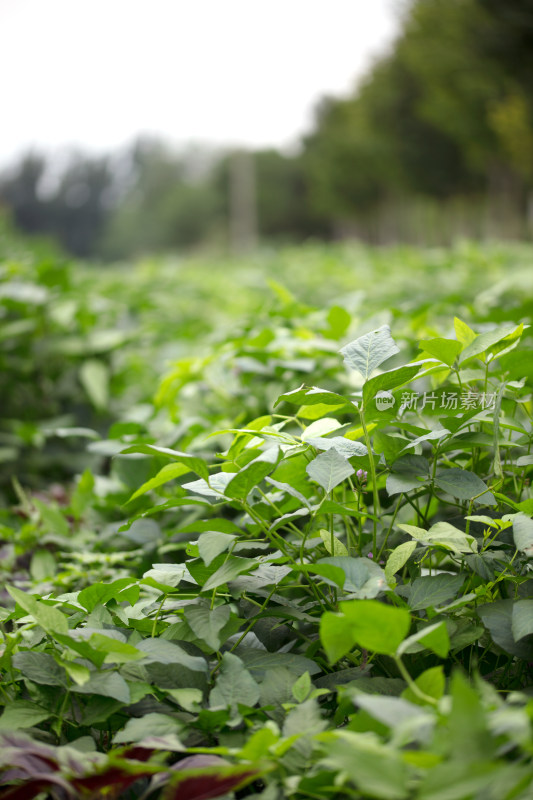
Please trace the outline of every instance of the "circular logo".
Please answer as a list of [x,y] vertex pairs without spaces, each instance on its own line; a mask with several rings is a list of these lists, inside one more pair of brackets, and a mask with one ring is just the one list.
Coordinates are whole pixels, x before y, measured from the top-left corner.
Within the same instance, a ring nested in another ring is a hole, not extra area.
[[392,407],[395,403],[395,399],[393,395],[389,392],[379,392],[376,396],[375,400],[376,406],[379,411],[384,411]]

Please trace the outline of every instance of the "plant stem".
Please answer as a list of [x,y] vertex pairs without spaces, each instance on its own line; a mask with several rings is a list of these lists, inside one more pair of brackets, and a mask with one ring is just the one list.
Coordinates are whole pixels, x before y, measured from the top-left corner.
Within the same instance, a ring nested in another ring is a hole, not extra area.
[[423,692],[412,679],[403,662],[400,656],[394,656],[394,659],[401,674],[411,690],[420,700],[433,706],[437,706],[437,700]]
[[360,417],[366,445],[369,457],[373,496],[373,529],[372,542],[373,552],[375,553],[377,549],[377,518],[379,514],[379,497],[377,488],[376,471],[372,451],[371,442],[365,420],[364,411],[364,407],[361,407],[360,413]]
[[398,499],[391,521],[384,540],[379,552],[375,558],[375,562],[379,564],[379,561],[383,552],[385,548],[397,515],[401,505],[403,498],[403,493],[401,493]]

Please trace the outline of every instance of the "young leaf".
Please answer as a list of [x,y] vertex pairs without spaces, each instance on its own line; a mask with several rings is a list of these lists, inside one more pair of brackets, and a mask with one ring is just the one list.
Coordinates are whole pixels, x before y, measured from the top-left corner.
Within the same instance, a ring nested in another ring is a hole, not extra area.
[[349,398],[318,387],[310,387],[303,384],[299,388],[283,394],[279,396],[274,405],[276,406],[283,401],[296,405],[309,406],[317,404],[329,406],[342,407],[348,405],[354,406]]
[[348,551],[345,545],[336,537],[327,530],[322,528],[319,532],[326,548],[329,553],[334,556],[348,556]]
[[415,377],[419,370],[419,365],[407,365],[391,370],[382,373],[370,379],[364,384],[363,391],[363,400],[366,407],[379,391],[388,391],[406,385]]
[[427,531],[416,526],[405,524],[399,524],[398,527],[423,544],[432,545],[438,545],[457,553],[470,553],[477,552],[478,546],[474,537],[463,532],[446,522],[438,522]]
[[230,609],[228,605],[222,605],[212,609],[204,606],[196,605],[190,605],[185,608],[184,616],[192,631],[204,642],[215,651],[219,650],[221,642],[220,634],[230,617]]
[[[425,695],[438,700],[444,695],[445,687],[445,678],[443,666],[440,665],[426,670],[414,680],[416,685]],[[418,704],[422,704],[425,702],[419,698],[411,688],[407,688],[402,694],[402,698],[407,700],[412,703]]]
[[167,456],[181,464],[185,465],[193,472],[206,481],[209,476],[207,467],[203,460],[183,452],[177,451],[170,448],[162,447],[150,444],[142,444],[129,447],[120,452],[122,455],[136,453],[160,456]]
[[273,470],[278,459],[279,451],[277,446],[265,452],[241,469],[237,474],[233,475],[231,479],[224,490],[224,494],[231,499],[236,499],[245,500],[251,490],[261,482]]
[[429,340],[422,340],[419,344],[420,349],[429,355],[436,358],[450,367],[453,365],[458,355],[463,348],[461,342],[452,339],[437,338]]
[[450,642],[446,626],[444,622],[439,622],[434,624],[424,627],[412,635],[406,638],[399,646],[397,653],[400,656],[406,653],[418,652],[426,648],[431,650],[443,659],[447,657],[450,647]]
[[131,496],[128,501],[128,504],[140,496],[182,476],[192,471],[188,465],[183,463],[166,464],[155,476],[141,485]]
[[292,693],[295,699],[299,703],[303,703],[310,693],[312,686],[311,679],[308,671],[304,672],[292,686]]
[[454,327],[457,339],[463,346],[468,346],[475,339],[477,335],[466,323],[459,319],[460,318],[454,317]]
[[461,364],[472,358],[482,356],[494,346],[512,334],[520,335],[523,328],[518,327],[513,323],[507,323],[494,330],[483,334],[479,334],[469,345],[465,347],[460,356],[459,360]]
[[363,647],[377,653],[388,654],[394,653],[407,634],[410,626],[410,616],[407,610],[390,606],[375,600],[357,600],[340,603],[341,611],[349,621],[358,643]]
[[121,578],[106,584],[102,583],[93,584],[83,589],[78,595],[77,600],[90,614],[97,605],[104,605],[110,600],[118,597],[121,590],[132,584],[133,580],[129,578]]
[[214,559],[223,552],[227,550],[236,539],[235,535],[217,531],[206,531],[199,536],[198,541],[198,548],[200,555],[206,566],[209,566]]
[[391,335],[389,326],[385,325],[368,333],[343,347],[340,351],[347,366],[359,372],[365,381],[369,379],[373,372],[385,361],[394,355],[400,352]]
[[409,541],[403,543],[394,549],[389,556],[384,570],[386,578],[389,583],[393,576],[395,574],[405,565],[413,552],[416,548],[416,541]]
[[320,637],[330,663],[334,663],[351,650],[355,644],[377,653],[393,655],[409,630],[410,622],[410,615],[405,609],[395,608],[373,600],[356,600],[340,604],[341,613],[324,612],[320,624]]
[[250,571],[258,566],[257,562],[253,559],[249,559],[229,556],[227,560],[209,577],[203,586],[203,591],[214,589],[232,580],[242,573]]
[[336,449],[332,448],[316,457],[313,461],[308,464],[306,470],[310,478],[317,483],[328,493],[348,477],[356,472],[348,460],[338,453]]

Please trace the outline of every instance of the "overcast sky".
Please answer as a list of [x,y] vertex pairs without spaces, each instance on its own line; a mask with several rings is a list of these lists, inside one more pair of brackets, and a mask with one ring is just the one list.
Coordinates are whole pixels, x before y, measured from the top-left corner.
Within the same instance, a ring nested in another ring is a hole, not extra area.
[[194,141],[218,144],[289,145],[310,127],[316,102],[325,94],[346,94],[378,55],[386,51],[399,27],[396,10],[400,0],[0,0],[0,66],[1,84],[0,165],[30,147],[53,149],[72,144],[95,152],[122,146],[141,133],[159,134],[178,144]]

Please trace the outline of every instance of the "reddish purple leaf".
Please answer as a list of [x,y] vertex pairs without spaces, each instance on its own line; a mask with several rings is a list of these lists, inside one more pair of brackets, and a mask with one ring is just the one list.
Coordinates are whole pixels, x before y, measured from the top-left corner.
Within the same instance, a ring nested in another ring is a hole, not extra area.
[[44,790],[53,786],[61,788],[65,792],[66,797],[73,798],[75,797],[74,793],[66,781],[59,776],[50,775],[44,776],[36,776],[20,785],[7,788],[0,792],[0,800],[31,800],[39,795]]
[[[150,777],[154,774],[152,770],[142,769],[136,770],[131,772],[119,767],[114,766],[101,773],[79,778],[71,778],[71,783],[78,792],[94,792],[99,789],[112,789],[115,796],[143,777]],[[114,794],[110,795],[108,790],[106,797],[110,797]]]
[[173,777],[162,793],[162,800],[208,800],[219,797],[230,791],[236,790],[255,779],[259,775],[258,771],[247,765],[235,766],[209,767],[190,769],[184,769]]

